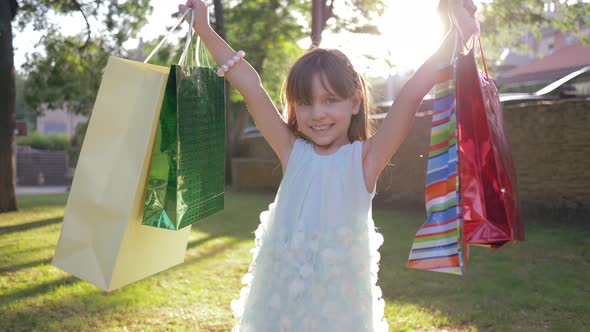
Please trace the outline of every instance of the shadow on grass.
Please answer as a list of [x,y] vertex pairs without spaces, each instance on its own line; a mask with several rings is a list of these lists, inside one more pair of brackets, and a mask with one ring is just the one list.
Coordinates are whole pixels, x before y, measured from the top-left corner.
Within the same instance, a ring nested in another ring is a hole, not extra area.
[[[106,294],[98,289],[90,289],[82,294],[70,294],[66,295],[60,294],[61,287],[76,285],[82,281],[74,277],[66,277],[51,282],[42,284],[30,291],[19,291],[11,294],[10,298],[25,302],[29,296],[33,302],[20,305],[16,303],[0,314],[1,319],[0,330],[11,331],[28,331],[37,330],[50,331],[54,330],[65,331],[98,331],[103,329],[105,325],[109,325],[114,321],[126,322],[125,314],[133,305],[128,297]],[[33,298],[54,291],[55,295],[50,298],[38,299]]]
[[0,274],[5,273],[10,273],[17,272],[22,269],[25,269],[38,266],[50,264],[51,262],[51,258],[47,259],[42,259],[30,262],[23,263],[12,265],[13,266],[0,267]]
[[[262,193],[249,193],[226,191],[226,206],[224,210],[197,222],[192,225],[192,231],[206,233],[212,238],[221,237],[229,237],[241,240],[250,240],[254,241],[254,232],[260,222],[260,215],[263,211],[268,210],[268,206],[274,200],[274,194]],[[194,247],[200,244],[198,243],[191,246]]]
[[210,235],[201,239],[193,241],[189,241],[189,242],[187,245],[187,251],[199,246],[201,246],[210,241],[223,235],[222,234],[214,235]]
[[590,312],[590,303],[586,300],[590,295],[590,290],[587,286],[590,282],[590,262],[587,258],[590,251],[581,248],[590,246],[590,233],[587,228],[534,224],[527,226],[527,241],[491,254],[484,248],[472,247],[465,275],[461,277],[442,273],[413,270],[405,268],[414,233],[422,223],[421,219],[393,219],[379,210],[376,225],[381,226],[385,239],[383,246],[379,249],[381,256],[378,282],[389,305],[389,324],[404,331],[410,331],[419,326],[431,326],[452,331],[471,327],[481,331],[549,331],[553,330],[580,331],[590,324],[590,317],[583,312]]
[[54,218],[43,220],[26,223],[14,225],[0,227],[0,235],[8,234],[16,232],[25,231],[50,225],[56,224],[62,222],[63,218],[62,217],[58,218]]
[[[28,248],[20,250],[10,251],[10,255],[15,255],[13,256],[20,255],[25,254],[25,255],[29,254],[33,252],[37,252],[45,250],[50,249],[53,251],[56,247],[56,244],[49,244],[51,245],[46,245],[32,248]],[[0,250],[13,246],[13,244],[9,245],[0,246]]]
[[[405,264],[415,233],[424,220],[423,212],[383,211],[374,209],[375,224],[386,239],[381,251],[379,284],[387,301],[388,322],[397,330],[402,331],[445,329],[455,331],[473,328],[483,331],[547,331],[551,330],[580,331],[590,324],[590,319],[585,313],[590,312],[590,290],[587,286],[590,282],[590,241],[590,234],[587,225],[575,228],[567,228],[556,225],[531,225],[526,221],[527,241],[490,255],[479,248],[473,250],[465,277],[405,269]],[[132,311],[137,302],[132,302],[133,292],[128,291],[107,296],[100,293],[67,295],[53,294],[52,290],[64,285],[77,289],[82,287],[73,276],[41,284],[31,281],[32,289],[20,289],[0,295],[0,307],[9,302],[6,310],[0,310],[0,330],[46,330],[63,320],[56,330],[99,330],[104,327],[141,319],[125,312]],[[225,265],[224,253],[247,240],[253,243],[255,230],[259,222],[259,214],[267,208],[274,195],[255,195],[239,193],[228,193],[226,210],[204,219],[191,227],[201,238],[189,242],[185,263],[177,268],[211,259]],[[35,263],[44,264],[42,260],[3,268],[24,269]],[[17,303],[21,301],[33,301],[25,303],[26,307]],[[179,273],[171,269],[164,273]]]
[[239,240],[231,240],[231,241],[207,248],[207,250],[200,251],[191,255],[192,257],[185,259],[184,264],[194,264],[199,262],[205,259],[208,259],[218,255],[225,251],[230,249],[240,242]]
[[58,287],[70,285],[83,281],[73,276],[67,276],[61,278],[46,282],[41,283],[34,286],[29,287],[9,292],[5,294],[0,295],[0,304],[5,305],[15,301],[21,301],[26,298],[31,297],[35,297],[54,291],[54,289]]

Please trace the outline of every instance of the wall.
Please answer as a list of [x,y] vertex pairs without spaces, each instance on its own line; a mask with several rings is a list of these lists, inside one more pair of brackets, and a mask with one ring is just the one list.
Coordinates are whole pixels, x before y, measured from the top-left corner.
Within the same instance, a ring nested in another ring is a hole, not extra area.
[[[571,99],[567,100],[535,102],[505,106],[504,110],[506,130],[517,172],[518,185],[523,207],[529,216],[546,215],[561,219],[590,220],[590,99]],[[431,119],[429,112],[417,113],[413,127],[407,138],[379,178],[375,200],[375,206],[386,206],[409,205],[424,208],[424,190]],[[279,164],[268,144],[259,136],[242,142],[244,157],[248,156],[248,165],[249,171],[240,173],[240,177],[247,177],[250,185],[240,184],[246,181],[234,177],[238,190],[275,191],[280,181],[280,166],[274,171],[269,171]],[[256,167],[257,159],[262,167]],[[246,163],[241,158],[238,163]]]
[[505,115],[506,129],[517,171],[519,190],[523,204],[529,211],[539,214],[549,213],[555,217],[583,221],[590,221],[590,98],[515,105],[505,107]]

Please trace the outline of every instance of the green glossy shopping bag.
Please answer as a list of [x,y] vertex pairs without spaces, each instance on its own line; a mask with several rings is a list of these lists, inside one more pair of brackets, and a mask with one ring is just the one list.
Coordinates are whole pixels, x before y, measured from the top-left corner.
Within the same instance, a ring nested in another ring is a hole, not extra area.
[[[205,66],[191,66],[184,65],[185,56],[189,48],[191,32],[187,41],[187,45],[178,65],[171,66],[150,161],[142,224],[172,230],[181,229],[217,212],[222,211],[224,207],[225,151],[225,89],[224,78],[216,75],[216,68]],[[199,50],[198,41],[195,49]]]

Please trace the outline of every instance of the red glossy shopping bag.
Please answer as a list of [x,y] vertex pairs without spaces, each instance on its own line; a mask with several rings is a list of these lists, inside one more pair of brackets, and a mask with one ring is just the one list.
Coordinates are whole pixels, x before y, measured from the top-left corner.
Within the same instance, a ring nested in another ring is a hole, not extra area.
[[459,149],[460,206],[462,218],[464,242],[468,244],[477,244],[497,248],[513,241],[524,240],[524,231],[514,165],[504,129],[504,117],[495,81],[488,76],[484,58],[484,73],[478,70],[474,57],[474,48],[465,55],[459,55],[456,66],[456,85]]

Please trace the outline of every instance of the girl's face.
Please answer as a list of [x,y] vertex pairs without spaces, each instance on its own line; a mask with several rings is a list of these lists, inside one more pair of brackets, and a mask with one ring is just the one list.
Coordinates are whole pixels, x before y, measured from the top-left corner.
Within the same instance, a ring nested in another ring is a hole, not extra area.
[[334,93],[328,84],[322,84],[321,75],[317,74],[312,77],[311,86],[312,95],[311,100],[302,102],[295,106],[295,110],[298,130],[311,140],[316,146],[316,152],[323,154],[330,154],[336,151],[340,146],[351,143],[348,137],[348,131],[353,114],[358,114],[360,106],[360,97],[358,93],[348,98],[343,98]]

